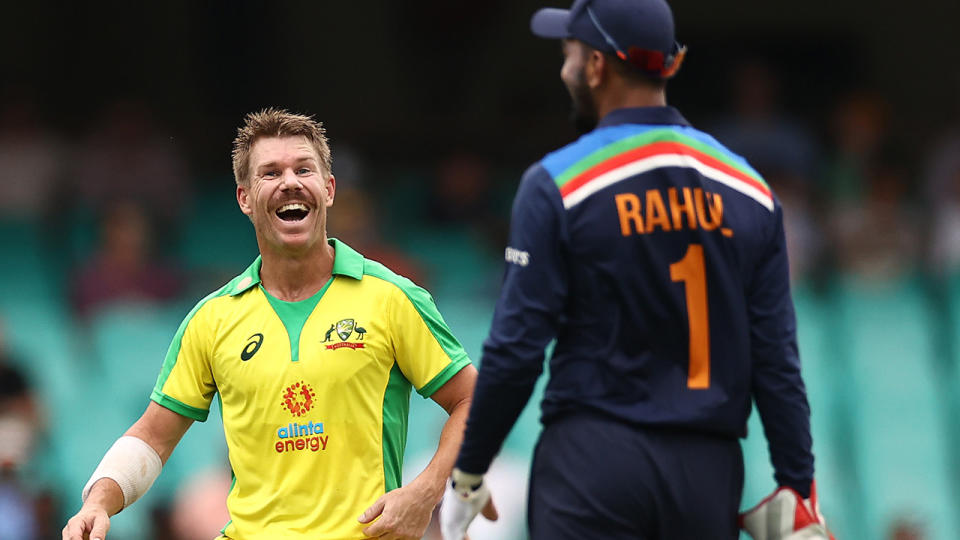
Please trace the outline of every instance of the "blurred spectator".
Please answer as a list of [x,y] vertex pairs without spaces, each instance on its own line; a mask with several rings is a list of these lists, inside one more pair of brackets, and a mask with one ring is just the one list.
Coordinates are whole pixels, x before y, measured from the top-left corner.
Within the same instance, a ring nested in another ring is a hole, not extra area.
[[924,188],[926,202],[933,211],[933,217],[930,262],[932,271],[937,274],[951,274],[960,269],[960,133],[955,133],[945,138],[928,158],[926,166],[927,174]]
[[80,146],[74,170],[70,171],[72,190],[78,200],[69,203],[82,202],[99,214],[115,200],[121,199],[137,201],[159,218],[166,231],[175,226],[189,203],[190,189],[186,163],[173,139],[156,125],[148,107],[138,100],[117,101],[102,114],[99,123]]
[[920,233],[917,217],[907,202],[907,185],[905,172],[899,163],[888,161],[879,161],[865,167],[865,198],[862,203],[851,202],[839,203],[834,207],[832,231],[835,235],[834,246],[841,269],[861,279],[878,283],[892,281],[910,271],[918,258]]
[[27,95],[13,95],[4,97],[0,111],[0,187],[0,216],[18,219],[36,219],[45,211],[63,166],[64,148],[56,136],[48,130],[39,116],[36,105]]
[[171,528],[177,540],[208,540],[215,537],[230,519],[226,504],[232,481],[229,472],[225,470],[211,470],[199,473],[185,480],[176,493],[171,516]]
[[823,235],[818,222],[816,209],[811,193],[812,186],[806,182],[798,181],[794,178],[783,178],[776,175],[766,178],[783,206],[784,227],[789,257],[791,282],[800,282],[809,277],[820,264],[824,247]]
[[434,224],[442,226],[460,226],[465,225],[473,229],[485,230],[496,223],[496,216],[493,210],[493,185],[489,163],[480,155],[464,151],[459,151],[448,155],[437,164],[428,204],[428,217]]
[[93,256],[79,272],[72,286],[71,294],[74,308],[79,315],[86,315],[99,306],[113,301],[134,300],[161,301],[175,298],[181,290],[183,281],[177,272],[154,259],[152,229],[142,207],[134,202],[121,202],[109,209],[103,219],[100,232],[100,245]]
[[24,481],[22,470],[30,460],[41,422],[38,406],[25,376],[14,365],[0,335],[0,539],[25,539],[42,538],[46,528],[41,520],[44,497],[34,492],[36,486]]
[[889,540],[925,540],[927,536],[924,531],[924,527],[919,523],[915,521],[907,519],[898,519],[891,525],[888,536]]
[[421,268],[414,261],[384,242],[381,234],[380,223],[380,212],[376,210],[373,197],[360,189],[341,189],[337,191],[335,203],[328,216],[328,234],[342,240],[368,258],[383,264],[397,273],[419,284],[423,284],[425,277]]
[[767,64],[758,60],[748,60],[740,63],[733,71],[733,109],[729,117],[722,119],[709,130],[716,138],[733,151],[743,156],[764,176],[792,177],[792,181],[809,182],[813,176],[818,165],[818,157],[814,140],[804,126],[784,113],[779,102],[780,83],[775,74]]
[[823,177],[823,187],[830,200],[842,203],[862,200],[868,187],[867,168],[878,159],[882,147],[888,142],[889,105],[884,98],[872,91],[857,91],[840,100],[833,112],[831,122],[833,155],[829,159]]

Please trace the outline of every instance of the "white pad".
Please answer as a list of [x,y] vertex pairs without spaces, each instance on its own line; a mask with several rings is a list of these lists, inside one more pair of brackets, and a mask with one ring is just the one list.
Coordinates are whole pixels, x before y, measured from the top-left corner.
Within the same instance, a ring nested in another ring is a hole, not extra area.
[[754,540],[832,540],[814,502],[809,499],[804,500],[793,489],[781,488],[754,508],[742,515],[743,527]]
[[129,436],[123,436],[117,440],[107,452],[83,489],[81,499],[85,502],[93,485],[100,479],[109,478],[117,482],[123,493],[123,508],[127,507],[144,494],[152,485],[160,473],[162,466],[161,458],[151,446],[140,438]]
[[463,540],[469,525],[490,499],[491,495],[482,475],[464,473],[458,469],[454,469],[452,476],[456,489],[448,483],[440,510],[441,533],[444,540]]

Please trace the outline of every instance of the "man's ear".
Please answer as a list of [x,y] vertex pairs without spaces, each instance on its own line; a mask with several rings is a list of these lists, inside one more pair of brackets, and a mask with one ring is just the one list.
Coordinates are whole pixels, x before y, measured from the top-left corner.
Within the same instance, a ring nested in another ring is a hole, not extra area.
[[252,215],[253,211],[248,199],[249,197],[249,187],[245,187],[238,184],[236,193],[238,205],[243,213],[248,216]]
[[334,175],[330,174],[325,184],[325,188],[327,193],[327,197],[325,205],[327,208],[332,207],[334,201],[336,188],[336,181]]
[[587,85],[591,88],[596,88],[603,84],[605,80],[609,75],[608,71],[611,69],[607,57],[601,52],[595,49],[593,49],[588,52],[584,68],[584,75]]

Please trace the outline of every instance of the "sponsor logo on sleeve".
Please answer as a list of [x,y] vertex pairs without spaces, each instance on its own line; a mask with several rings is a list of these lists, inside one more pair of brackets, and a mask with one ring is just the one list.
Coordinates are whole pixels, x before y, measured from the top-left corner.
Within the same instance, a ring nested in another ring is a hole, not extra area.
[[530,256],[529,252],[510,247],[505,248],[505,261],[523,267],[527,266],[530,260]]

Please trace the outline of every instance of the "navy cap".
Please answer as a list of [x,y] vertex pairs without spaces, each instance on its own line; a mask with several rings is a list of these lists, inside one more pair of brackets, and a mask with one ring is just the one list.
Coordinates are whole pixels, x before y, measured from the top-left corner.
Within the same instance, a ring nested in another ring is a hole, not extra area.
[[537,36],[553,39],[571,38],[579,40],[598,50],[614,54],[649,74],[666,78],[672,76],[682,60],[685,50],[675,41],[672,11],[664,0],[575,0],[570,9],[544,8],[536,12],[531,19],[531,30]]

